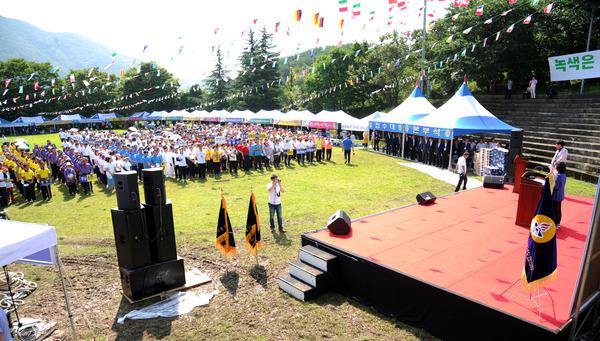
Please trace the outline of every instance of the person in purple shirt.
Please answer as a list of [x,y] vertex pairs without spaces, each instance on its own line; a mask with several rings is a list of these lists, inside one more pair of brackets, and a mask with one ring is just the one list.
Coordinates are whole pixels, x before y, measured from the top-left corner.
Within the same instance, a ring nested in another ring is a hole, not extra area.
[[91,166],[88,162],[87,159],[84,158],[80,167],[79,168],[79,176],[80,180],[83,190],[84,194],[88,194],[93,192],[92,183],[89,178],[93,170]]
[[69,190],[69,194],[73,196],[76,194],[77,190],[77,175],[73,165],[69,162],[65,164],[63,174],[64,178]]
[[561,210],[562,202],[565,197],[566,173],[566,163],[560,162],[556,167],[557,174],[555,176],[554,188],[552,192],[553,209],[555,214],[555,222],[557,229],[560,227],[560,223],[562,218],[562,208]]

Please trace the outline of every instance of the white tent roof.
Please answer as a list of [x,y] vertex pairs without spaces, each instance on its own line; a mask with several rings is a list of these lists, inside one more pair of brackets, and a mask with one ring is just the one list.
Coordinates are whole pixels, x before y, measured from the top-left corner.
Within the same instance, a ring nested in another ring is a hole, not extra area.
[[371,120],[378,122],[395,123],[402,124],[411,122],[429,115],[435,111],[436,109],[423,95],[418,85],[413,91],[408,98],[407,98],[398,106],[389,112],[387,115],[383,115],[378,118]]
[[315,115],[315,120],[325,122],[334,122],[342,124],[355,122],[356,118],[340,110],[336,111],[331,111],[323,110]]
[[292,110],[282,115],[281,120],[288,121],[298,121],[296,120],[305,121],[311,121],[315,120],[315,115],[309,111],[307,110],[298,111],[296,110]]
[[277,120],[281,119],[284,115],[281,111],[277,110],[260,110],[251,118],[262,119],[270,119]]
[[3,238],[0,238],[0,267],[22,259],[53,247],[57,245],[57,238],[55,228],[47,225],[36,224],[6,220],[0,220],[0,234]]
[[208,112],[203,110],[201,111],[196,110],[191,113],[190,113],[188,117],[191,118],[202,118],[207,117],[208,113]]
[[255,116],[255,115],[252,111],[248,110],[234,110],[226,117],[231,118],[242,118],[246,120],[248,120]]

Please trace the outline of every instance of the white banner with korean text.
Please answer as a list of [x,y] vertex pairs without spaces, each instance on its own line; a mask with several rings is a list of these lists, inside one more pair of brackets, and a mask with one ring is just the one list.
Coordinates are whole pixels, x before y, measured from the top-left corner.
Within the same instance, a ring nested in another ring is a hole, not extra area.
[[552,57],[548,58],[551,76],[551,81],[562,81],[595,78],[600,78],[600,50],[586,52]]

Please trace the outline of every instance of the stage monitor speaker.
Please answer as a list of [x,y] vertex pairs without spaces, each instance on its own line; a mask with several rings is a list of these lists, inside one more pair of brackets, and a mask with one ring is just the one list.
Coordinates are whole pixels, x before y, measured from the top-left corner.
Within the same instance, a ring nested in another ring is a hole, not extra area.
[[509,146],[509,148],[516,148],[521,149],[523,144],[524,132],[522,129],[516,129],[512,131],[511,132]]
[[429,205],[434,203],[436,199],[436,197],[433,193],[429,192],[424,192],[417,194],[416,199],[419,205]]
[[144,189],[145,203],[149,205],[162,205],[166,204],[166,199],[165,184],[163,172],[162,168],[151,168],[149,169],[143,169],[142,172],[143,183]]
[[504,178],[505,177],[501,176],[486,175],[485,177],[484,175],[483,187],[486,188],[495,188],[499,189],[504,188]]
[[177,257],[175,235],[174,231],[173,210],[171,202],[168,202],[164,205],[153,205],[143,204],[145,213],[152,259],[155,262],[162,262],[176,259]]
[[146,266],[152,263],[150,245],[147,235],[146,222],[146,218],[144,214],[144,210],[139,207],[135,210],[128,210],[112,209],[111,212],[118,263],[120,267],[134,268]]
[[345,235],[350,232],[351,224],[351,219],[344,210],[339,210],[330,217],[327,226],[331,233],[335,235]]
[[133,269],[122,267],[120,269],[120,275],[123,293],[129,298],[134,301],[146,298],[169,290],[178,288],[185,285],[185,272],[183,259],[179,258],[178,259],[152,264],[141,268]]
[[137,172],[133,171],[126,171],[114,174],[114,182],[117,200],[117,205],[120,210],[134,210],[140,208],[140,199],[137,178]]

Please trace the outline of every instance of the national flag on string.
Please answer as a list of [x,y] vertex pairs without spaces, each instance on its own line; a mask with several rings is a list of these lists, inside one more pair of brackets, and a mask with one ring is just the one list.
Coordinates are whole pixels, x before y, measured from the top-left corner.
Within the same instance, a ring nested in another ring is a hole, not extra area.
[[495,40],[498,41],[500,37],[501,31],[498,31],[496,35],[496,36]]
[[361,6],[360,3],[355,3],[353,6],[352,12],[353,16],[359,16],[361,14],[360,7]]
[[51,81],[51,87],[54,87],[55,85],[55,78],[52,78]]
[[514,29],[514,24],[512,24],[512,25],[508,27],[506,31],[507,33],[511,33]]
[[6,88],[3,92],[2,96],[5,96],[9,90],[7,89]]
[[552,3],[548,4],[548,5],[544,7],[544,13],[548,14],[551,13],[551,12],[553,8],[554,3]]
[[347,0],[339,0],[339,12],[347,12],[348,10],[347,4]]
[[369,16],[369,21],[370,21],[374,20],[375,12],[376,11],[370,11],[369,14],[370,18]]
[[398,1],[397,7],[399,7],[399,10],[402,11],[406,10],[407,8],[406,1],[400,1],[399,3]]
[[493,20],[493,18],[491,18],[487,19],[484,23],[485,24],[492,24]]
[[472,47],[471,52],[474,52],[476,47],[476,44],[473,44]]
[[516,4],[518,0],[508,0],[508,3],[511,5],[515,4],[515,2]]
[[537,288],[544,283],[555,279],[557,275],[557,255],[556,232],[555,213],[553,209],[551,189],[550,188],[550,180],[546,179],[544,184],[539,202],[530,226],[530,231],[528,239],[528,246],[525,255],[524,266],[522,274],[522,279],[524,287],[530,290]]
[[246,226],[246,245],[248,249],[252,255],[256,255],[257,251],[262,248],[261,241],[260,227],[259,216],[257,210],[256,201],[253,191],[251,193],[248,210]]
[[483,43],[483,47],[486,47],[488,38],[484,38]]
[[28,101],[30,98],[29,94],[26,94],[25,97],[25,101]]
[[114,52],[111,54],[112,62],[113,63],[115,63],[117,54],[118,53]]
[[458,13],[456,14],[451,17],[453,21],[456,21],[460,15],[460,13]]
[[42,91],[40,94],[41,97],[45,97],[45,91]]
[[451,43],[453,40],[453,35],[449,36],[446,40],[446,43]]
[[532,20],[532,16],[530,14],[528,17],[524,19],[523,23],[524,25],[528,25],[531,21]]
[[388,2],[390,5],[398,3],[397,2],[397,0],[389,0]]
[[253,19],[253,25],[256,25],[258,21],[258,19]]
[[30,81],[33,77],[35,75],[35,71],[34,73],[31,73],[27,81]]
[[313,25],[318,25],[319,23],[319,13],[314,13],[313,16]]
[[5,79],[5,87],[6,89],[9,85],[11,81],[11,79]]
[[142,53],[144,54],[147,49],[149,45],[145,45],[144,44]]
[[475,14],[478,16],[482,16],[484,13],[484,9],[485,5],[481,5],[477,7]]
[[230,221],[227,209],[227,203],[225,198],[222,194],[218,218],[218,221],[216,237],[216,246],[225,256],[232,255],[236,253],[236,247],[234,235],[232,230]]
[[280,25],[280,22],[276,22],[275,25],[275,33],[277,33]]
[[470,27],[462,31],[463,35],[464,33],[465,35],[470,33],[473,27]]
[[342,29],[344,24],[344,19],[340,19],[339,24],[339,28]]
[[178,50],[178,54],[181,54],[184,47],[185,46],[181,45]]
[[38,91],[39,87],[39,82],[35,82],[34,85],[34,91]]
[[322,28],[323,28],[324,24],[324,18],[322,17],[320,18],[319,19],[319,27]]
[[303,10],[299,9],[295,11],[294,16],[294,20],[295,22],[299,22],[301,19],[302,15],[302,11]]
[[501,13],[501,16],[505,16],[511,12],[512,12],[512,9],[509,9]]
[[470,0],[454,0],[454,8],[461,7],[467,8],[470,2]]

